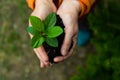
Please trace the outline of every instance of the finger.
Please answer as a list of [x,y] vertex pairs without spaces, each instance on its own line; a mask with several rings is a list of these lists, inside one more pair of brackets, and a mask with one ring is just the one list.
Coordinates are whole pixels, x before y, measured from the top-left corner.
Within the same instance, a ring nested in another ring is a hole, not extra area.
[[40,64],[41,68],[47,67],[51,64],[49,62],[45,62],[39,53],[39,50],[38,49],[34,49],[34,50],[40,61]]
[[38,49],[34,49],[35,52],[40,61],[40,67],[43,68],[45,67],[45,63],[39,54],[37,50]]
[[54,62],[60,62],[64,60],[64,56],[59,56],[54,58]]
[[40,62],[40,67],[43,68],[45,67],[45,65],[41,60]]
[[75,35],[72,39],[73,44],[69,52],[67,52],[71,55],[72,54],[75,47],[77,43],[77,36],[79,35]]
[[41,62],[45,64],[43,65],[49,65],[49,62],[47,62],[42,58],[38,49],[34,49],[35,53],[39,59],[40,61]]
[[45,61],[43,62],[48,62],[49,60],[48,61],[48,56],[46,52],[45,51],[43,46],[42,46],[38,48],[35,48],[35,49],[40,57]]
[[68,51],[68,55],[64,56],[59,56],[54,58],[54,62],[61,62],[68,58],[69,57],[73,54],[73,49],[71,49],[69,53]]
[[71,48],[68,53],[68,55],[64,56],[64,60],[65,59],[73,55],[74,52],[73,52],[77,43],[77,35],[75,35],[72,40],[73,44]]
[[[63,56],[67,55],[68,52],[71,45],[71,42],[72,42],[72,36],[73,35],[72,32],[70,30],[67,30],[67,32],[65,32],[65,37],[62,45],[61,52]],[[69,29],[69,28],[68,28]]]
[[68,55],[64,56],[59,56],[54,58],[54,62],[61,62],[65,60],[66,59],[71,56],[70,52]]

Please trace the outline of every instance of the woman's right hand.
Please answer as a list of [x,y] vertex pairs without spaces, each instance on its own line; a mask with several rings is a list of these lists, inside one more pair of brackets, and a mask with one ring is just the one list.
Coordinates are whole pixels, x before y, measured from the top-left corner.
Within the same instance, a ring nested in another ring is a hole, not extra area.
[[[44,20],[48,14],[50,14],[52,12],[56,12],[56,8],[53,2],[53,0],[35,0],[35,8],[32,13],[31,15],[34,16],[38,17],[42,20]],[[46,67],[50,65],[48,56],[47,55],[42,45],[41,47],[35,48],[34,51],[38,58],[39,58],[40,62],[40,67],[42,68]],[[29,27],[31,24],[32,23],[29,23]],[[32,35],[30,34],[31,39],[32,37]]]

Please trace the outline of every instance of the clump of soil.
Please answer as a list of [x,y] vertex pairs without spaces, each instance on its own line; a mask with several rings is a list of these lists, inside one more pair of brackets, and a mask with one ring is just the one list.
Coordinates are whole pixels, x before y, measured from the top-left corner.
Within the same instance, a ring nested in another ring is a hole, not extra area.
[[[59,36],[57,37],[59,44],[59,46],[57,47],[52,47],[45,43],[43,44],[43,48],[44,47],[46,52],[47,52],[49,59],[50,64],[51,63],[55,63],[53,59],[54,59],[54,57],[58,56],[62,56],[60,50],[61,52],[61,46],[62,46],[65,34],[64,32]],[[61,26],[63,29],[64,31],[64,27],[65,27],[63,23],[61,18],[57,15],[57,20],[56,24],[57,26]],[[71,45],[70,49],[72,47],[72,43]]]

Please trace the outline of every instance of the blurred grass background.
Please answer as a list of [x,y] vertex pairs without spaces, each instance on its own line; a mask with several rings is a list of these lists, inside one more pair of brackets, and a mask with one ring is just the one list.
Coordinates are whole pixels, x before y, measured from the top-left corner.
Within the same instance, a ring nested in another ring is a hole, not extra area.
[[[28,24],[28,19],[30,12],[30,11],[27,7],[25,0],[0,0],[0,80],[31,80],[28,78],[32,78],[33,77],[32,74],[37,73],[38,73],[39,69],[39,66],[35,66],[33,65],[37,65],[36,62],[37,61],[34,54],[32,54],[33,52],[31,48],[29,46],[29,38],[27,33],[26,32],[26,28]],[[37,68],[38,70],[36,70]]]
[[[0,0],[0,80],[71,80],[120,80],[119,75],[120,77],[120,64],[119,66],[120,58],[120,54],[119,56],[120,48],[120,30],[119,25],[120,27],[119,18],[120,8],[119,4],[119,0],[100,0],[101,3],[99,5],[95,6],[95,10],[88,15],[88,19],[90,27],[93,31],[94,35],[91,40],[90,44],[84,47],[80,48],[81,47],[76,47],[75,52],[76,54],[71,57],[67,60],[63,62],[47,68],[45,69],[40,69],[39,65],[39,61],[29,44],[30,43],[30,39],[28,33],[26,32],[26,28],[28,25],[28,19],[31,12],[31,11],[27,6],[25,0]],[[117,5],[113,2],[117,1]],[[89,57],[87,53],[91,55]],[[95,54],[94,56],[92,55]],[[76,69],[77,66],[77,71]],[[70,77],[73,76],[72,78]]]
[[[26,3],[25,0],[0,0],[0,80],[68,80],[72,74],[73,75],[76,72],[75,69],[76,66],[81,64],[81,60],[80,62],[81,57],[84,57],[84,54],[81,56],[75,55],[78,57],[74,58],[74,57],[69,59],[69,60],[58,64],[53,66],[46,69],[40,69],[39,65],[39,61],[38,59],[32,50],[32,49],[29,44],[30,40],[30,39],[26,31],[26,27],[28,26],[28,18],[31,12],[32,11],[28,8]],[[77,49],[75,50],[80,52],[78,53],[83,53],[85,52],[85,50],[79,51],[79,49]],[[80,60],[77,62],[78,58]]]

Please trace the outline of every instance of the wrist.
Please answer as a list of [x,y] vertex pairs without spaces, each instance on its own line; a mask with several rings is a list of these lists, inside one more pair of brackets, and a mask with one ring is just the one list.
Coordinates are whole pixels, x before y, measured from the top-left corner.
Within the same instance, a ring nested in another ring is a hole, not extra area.
[[71,0],[71,3],[74,3],[72,5],[78,13],[81,11],[81,6],[78,0]]
[[47,5],[53,3],[53,0],[35,0],[35,7],[41,7],[41,5]]
[[[63,0],[62,5],[64,5],[64,9],[65,11],[73,12],[79,15],[79,13],[81,12],[81,5],[78,0]],[[69,10],[68,9],[69,8]],[[65,10],[66,9],[66,10]]]
[[35,9],[39,10],[42,9],[44,10],[42,11],[46,11],[47,10],[52,12],[56,12],[56,7],[53,2],[53,0],[36,0],[35,3]]

